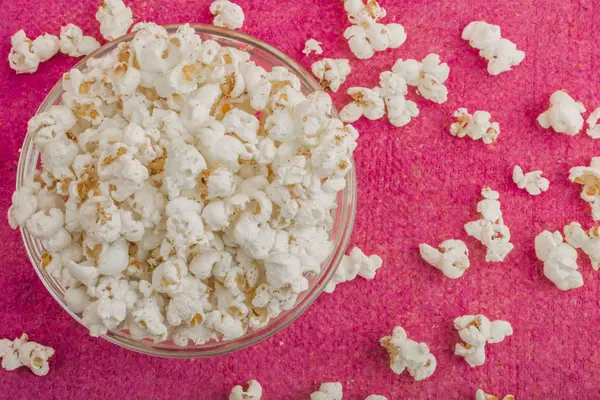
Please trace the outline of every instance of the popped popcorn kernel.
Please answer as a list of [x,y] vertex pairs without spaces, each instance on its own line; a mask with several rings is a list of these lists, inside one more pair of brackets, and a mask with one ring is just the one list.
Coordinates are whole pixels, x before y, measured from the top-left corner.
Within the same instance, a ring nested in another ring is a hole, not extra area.
[[348,89],[347,93],[353,98],[353,102],[346,105],[340,112],[340,117],[342,121],[350,123],[357,121],[361,116],[365,116],[368,120],[375,120],[383,117],[385,112],[384,103],[378,91],[360,87],[353,87]]
[[432,247],[427,244],[419,244],[420,256],[428,263],[434,267],[442,271],[445,276],[452,279],[456,279],[462,276],[470,264],[468,257],[468,249],[463,241],[457,240],[446,240],[439,245],[439,250]]
[[467,315],[454,319],[454,326],[463,342],[455,345],[455,354],[465,358],[465,360],[471,367],[482,366],[485,362],[485,345],[488,343],[500,343],[506,338],[504,337],[513,335],[513,330],[510,324],[506,321],[501,320],[491,321],[483,315]]
[[420,62],[411,59],[407,60],[398,59],[392,68],[392,72],[399,75],[405,81],[407,85],[416,87],[419,94],[424,98],[439,104],[446,102],[448,91],[444,83],[448,78],[450,70],[449,66],[445,63],[440,63],[440,59],[439,55],[432,53],[427,56]]
[[593,219],[596,221],[600,220],[600,157],[593,157],[589,167],[579,166],[571,168],[569,174],[569,180],[582,186],[582,190],[580,196],[582,199],[590,204]]
[[530,194],[535,196],[540,194],[548,190],[550,182],[545,178],[542,177],[542,171],[540,170],[532,171],[524,174],[520,166],[516,165],[513,170],[512,179],[519,189],[524,189]]
[[314,392],[310,395],[310,400],[342,400],[343,396],[343,391],[342,384],[338,382],[326,382],[321,384],[318,391]]
[[380,343],[389,353],[390,361],[390,368],[397,374],[402,374],[406,369],[416,382],[428,378],[434,373],[437,363],[436,358],[429,351],[428,346],[424,343],[419,343],[407,338],[405,330],[402,327],[398,326],[393,329],[393,335],[381,338]]
[[100,31],[102,35],[106,40],[111,41],[121,36],[125,35],[133,23],[132,9],[126,6],[122,0],[103,0],[95,16],[100,25]]
[[334,59],[326,58],[311,64],[311,72],[318,78],[323,89],[337,92],[346,79],[347,75],[351,72],[351,68],[347,59]]
[[354,280],[358,276],[368,280],[374,279],[376,272],[382,265],[382,259],[376,255],[366,256],[359,247],[354,247],[348,256],[343,256],[342,260],[336,272],[324,290],[327,293],[332,293],[338,284],[348,281]]
[[79,57],[88,55],[100,47],[99,42],[94,38],[90,36],[84,36],[82,30],[77,26],[73,24],[68,24],[61,28],[60,37],[60,52],[73,57]]
[[600,124],[597,123],[600,119],[600,107],[591,113],[588,117],[586,121],[588,125],[588,128],[586,132],[588,136],[592,137],[594,139],[600,138]]
[[44,376],[48,374],[49,370],[49,365],[48,361],[54,354],[54,349],[34,342],[30,342],[27,334],[23,333],[20,338],[16,338],[12,341],[8,339],[0,339],[0,358],[2,358],[2,366],[5,370],[10,371],[18,368],[22,366],[27,366],[36,376]]
[[244,390],[240,385],[234,387],[231,392],[229,396],[229,400],[260,400],[262,397],[263,390],[261,386],[257,380],[251,380],[247,382],[248,390]]
[[584,120],[581,114],[587,111],[581,102],[577,102],[565,91],[560,90],[553,93],[550,98],[550,105],[548,109],[537,117],[537,121],[542,128],[546,129],[551,128],[556,132],[572,136],[578,134],[583,127]]
[[577,250],[569,244],[563,242],[563,237],[557,230],[553,233],[546,230],[536,236],[535,241],[535,252],[538,259],[543,262],[543,269],[544,275],[556,285],[562,291],[578,288],[584,285],[582,275],[578,272],[577,257]]
[[216,0],[211,4],[210,9],[211,14],[215,16],[212,23],[216,26],[232,29],[238,29],[242,27],[245,18],[242,7],[228,0]]
[[460,108],[453,114],[457,121],[450,126],[450,133],[454,136],[461,138],[467,136],[474,140],[481,140],[486,144],[491,144],[495,142],[500,132],[500,125],[496,122],[491,122],[491,113],[484,111],[476,111],[472,116],[466,108]]
[[314,52],[315,54],[319,55],[323,53],[323,50],[321,46],[322,43],[316,40],[311,38],[312,39],[308,39],[305,43],[305,46],[302,52],[303,54],[308,56],[309,55]]
[[[485,393],[482,389],[478,389],[475,396],[475,400],[498,400],[498,397]],[[509,395],[504,396],[502,400],[515,400],[514,396],[509,394]]]

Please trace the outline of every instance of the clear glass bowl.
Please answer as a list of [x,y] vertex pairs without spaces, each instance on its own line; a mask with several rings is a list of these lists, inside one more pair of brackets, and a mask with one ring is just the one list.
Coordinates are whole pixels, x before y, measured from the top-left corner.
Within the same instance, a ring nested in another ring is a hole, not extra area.
[[[217,342],[213,341],[202,345],[191,345],[180,347],[169,341],[154,343],[150,340],[139,340],[122,331],[112,330],[102,337],[111,342],[128,349],[151,355],[176,358],[200,358],[220,355],[232,352],[260,342],[287,326],[299,316],[315,301],[335,272],[348,244],[353,225],[356,201],[356,177],[354,166],[346,177],[346,188],[338,194],[333,227],[329,238],[334,242],[334,252],[322,266],[321,274],[308,277],[309,288],[298,296],[296,305],[273,320],[264,328],[257,330],[249,330],[247,334],[235,340]],[[303,94],[307,94],[321,89],[319,83],[300,65],[290,57],[259,39],[237,32],[209,25],[196,24],[191,25],[203,39],[212,39],[223,45],[247,51],[254,62],[268,70],[275,66],[284,66],[294,73],[301,81]],[[81,315],[72,312],[67,306],[62,286],[41,267],[41,256],[43,249],[40,241],[33,238],[25,229],[20,229],[27,253],[33,266],[46,288],[58,303],[83,326]],[[33,145],[32,137],[28,134],[24,141],[18,164],[16,187],[20,188],[27,177],[35,171],[39,161],[39,153]],[[134,34],[129,34],[105,45],[79,62],[74,68],[83,69],[88,59],[103,56],[115,49],[118,43],[132,40]],[[38,109],[37,113],[45,112],[50,106],[61,103],[62,88],[60,80],[53,88]],[[166,25],[165,27],[170,33],[176,31],[179,25]],[[333,113],[337,118],[337,112],[334,108]]]

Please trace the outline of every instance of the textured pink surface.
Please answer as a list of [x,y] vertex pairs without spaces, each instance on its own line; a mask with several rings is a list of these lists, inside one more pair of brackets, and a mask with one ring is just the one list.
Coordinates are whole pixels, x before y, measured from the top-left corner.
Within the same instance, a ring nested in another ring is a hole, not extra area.
[[[543,275],[533,250],[533,239],[542,229],[558,229],[574,219],[589,227],[592,222],[587,205],[578,199],[579,187],[567,182],[568,169],[598,155],[599,145],[584,134],[571,138],[540,129],[534,122],[553,90],[565,88],[591,110],[600,105],[600,52],[600,2],[590,0],[487,1],[424,0],[418,1],[381,0],[388,11],[387,22],[398,21],[405,26],[409,39],[400,49],[379,53],[369,61],[353,59],[341,34],[347,24],[341,0],[239,0],[247,15],[243,31],[263,39],[309,66],[316,58],[301,55],[304,41],[312,36],[322,41],[326,56],[350,58],[353,71],[343,89],[353,85],[374,86],[381,70],[389,69],[398,57],[419,59],[434,51],[451,66],[448,102],[440,106],[416,98],[422,114],[405,128],[393,128],[386,120],[357,122],[361,141],[356,156],[359,183],[358,210],[351,244],[382,256],[384,265],[373,282],[359,280],[339,286],[334,295],[324,295],[290,327],[260,344],[234,354],[208,360],[168,360],[139,355],[90,336],[55,303],[31,268],[18,233],[11,231],[5,222],[0,223],[0,337],[15,337],[25,330],[34,339],[57,349],[49,376],[37,378],[24,369],[10,373],[0,370],[0,399],[52,398],[201,399],[224,399],[232,386],[253,377],[263,383],[266,399],[305,399],[323,381],[342,381],[346,399],[362,399],[375,392],[393,399],[468,399],[479,386],[497,394],[513,393],[520,399],[600,399],[599,352],[600,316],[598,278],[587,260],[581,262],[585,287],[566,293],[558,291]],[[3,150],[0,154],[0,214],[5,215],[13,188],[19,149],[27,122],[54,83],[76,60],[62,55],[42,65],[34,76],[17,76],[9,70],[7,62],[0,61],[0,132]],[[60,26],[71,21],[98,36],[94,1],[0,1],[0,54],[4,60],[9,50],[9,35],[23,27],[31,38],[43,32],[58,33]],[[515,248],[504,263],[486,264],[481,246],[463,233],[462,225],[473,218],[480,188],[485,183],[500,191],[505,221],[512,231]],[[473,369],[451,352],[456,339],[451,322],[458,314],[479,313],[511,321],[516,332],[502,344],[489,346],[486,365]],[[477,18],[501,25],[503,34],[527,53],[526,60],[512,72],[491,78],[485,71],[485,63],[460,37],[461,28]],[[439,361],[436,373],[426,381],[414,382],[408,375],[394,376],[377,339],[402,324],[412,339],[426,342]],[[210,22],[209,0],[131,0],[135,19],[161,23]],[[449,280],[419,259],[417,247],[420,242],[436,244],[447,238],[465,239],[471,250],[472,268],[458,281]],[[503,129],[496,146],[452,138],[447,132],[453,110],[461,106],[490,111]],[[517,162],[526,170],[541,168],[552,183],[549,191],[535,198],[515,188],[510,173]],[[333,97],[340,108],[348,99],[342,91]]]

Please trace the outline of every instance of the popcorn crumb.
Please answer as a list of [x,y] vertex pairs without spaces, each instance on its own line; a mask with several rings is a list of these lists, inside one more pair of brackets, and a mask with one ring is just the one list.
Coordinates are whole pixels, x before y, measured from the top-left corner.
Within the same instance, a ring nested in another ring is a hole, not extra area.
[[2,359],[2,367],[6,370],[10,371],[18,368],[22,366],[27,366],[36,376],[43,376],[48,374],[49,370],[49,365],[48,361],[54,354],[54,349],[39,344],[35,342],[30,342],[27,334],[23,333],[20,338],[16,338],[12,341],[8,339],[0,339],[0,356]]
[[499,343],[503,341],[506,336],[511,336],[513,332],[511,325],[507,321],[499,320],[491,322],[486,316],[481,315],[468,315],[456,318],[454,321],[454,326],[463,342],[455,345],[455,354],[465,358],[467,362],[471,367],[480,366],[485,363],[485,345],[488,343]]
[[376,255],[366,256],[359,247],[354,247],[348,256],[344,255],[334,275],[324,290],[327,293],[332,293],[338,284],[353,280],[358,276],[368,280],[374,279],[376,272],[382,265],[382,259]]
[[[482,389],[478,389],[475,396],[475,400],[497,400],[499,399],[495,396],[485,393]],[[503,396],[505,397],[501,400],[515,400],[514,396],[509,394],[510,395]]]
[[582,190],[580,196],[583,200],[589,203],[591,207],[592,215],[594,221],[600,220],[600,157],[593,157],[589,167],[581,166],[570,168],[569,179],[572,182],[582,185]]
[[343,391],[342,384],[338,382],[326,382],[321,384],[319,390],[311,394],[310,397],[311,400],[342,400],[343,396]]
[[126,34],[133,23],[132,9],[126,6],[122,0],[103,0],[95,16],[97,21],[100,23],[100,31],[102,35],[106,40],[111,41]]
[[536,256],[544,265],[543,269],[544,275],[556,285],[562,291],[578,288],[583,286],[583,279],[581,274],[577,271],[578,267],[577,262],[577,252],[575,248],[568,243],[564,243],[562,235],[557,230],[553,233],[546,230],[536,236],[535,241],[535,250]]
[[312,64],[311,68],[313,75],[319,79],[322,87],[326,90],[330,90],[334,92],[337,92],[346,79],[351,70],[348,59],[334,59],[326,58]]
[[468,249],[463,241],[457,240],[446,240],[439,245],[439,250],[432,247],[427,244],[419,244],[420,256],[428,263],[434,267],[442,271],[445,276],[452,279],[456,279],[462,276],[470,264],[468,257]]
[[584,106],[581,102],[577,102],[565,91],[560,90],[553,93],[550,98],[550,107],[537,118],[538,123],[545,129],[552,128],[555,132],[570,135],[575,135],[579,133],[583,127],[584,121],[582,115],[586,110]]
[[247,384],[248,389],[244,391],[243,387],[238,385],[233,388],[229,397],[229,400],[260,400],[262,397],[263,390],[261,386],[258,381],[254,380],[249,380]]
[[537,170],[529,172],[524,174],[520,166],[516,165],[513,170],[512,179],[519,189],[524,189],[530,194],[535,196],[541,194],[549,189],[549,181],[541,176],[542,174],[542,170]]
[[234,30],[242,27],[245,18],[242,7],[228,0],[216,0],[211,4],[210,9],[211,14],[215,16],[213,20],[213,24],[219,27],[223,27]]
[[318,55],[322,54],[323,52],[321,45],[322,43],[317,41],[317,40],[310,38],[312,39],[309,39],[305,42],[305,46],[302,52],[304,54],[308,56],[309,55],[313,52]]
[[77,26],[73,24],[68,24],[61,28],[60,39],[60,52],[73,57],[79,57],[88,55],[100,47],[99,42],[94,38],[90,36],[84,36],[82,30]]
[[500,125],[496,122],[491,123],[491,114],[486,111],[476,111],[472,116],[466,108],[460,108],[453,114],[457,121],[450,126],[450,133],[454,136],[461,138],[467,136],[474,140],[481,140],[486,144],[491,144],[495,142],[500,132]]
[[416,87],[419,94],[424,98],[439,104],[446,102],[448,91],[444,83],[448,78],[450,70],[449,66],[445,63],[440,63],[440,58],[438,54],[433,53],[428,55],[420,62],[411,59],[407,60],[398,59],[391,70],[400,76],[408,85]]
[[599,107],[590,114],[587,119],[588,128],[586,134],[591,137],[594,139],[596,139],[600,138],[600,124],[597,123],[600,119],[600,107]]
[[393,335],[381,338],[380,343],[389,353],[391,369],[397,374],[401,374],[406,369],[416,382],[430,377],[434,373],[437,363],[436,359],[429,351],[428,346],[424,343],[419,343],[407,338],[405,330],[402,327],[398,326],[393,329]]

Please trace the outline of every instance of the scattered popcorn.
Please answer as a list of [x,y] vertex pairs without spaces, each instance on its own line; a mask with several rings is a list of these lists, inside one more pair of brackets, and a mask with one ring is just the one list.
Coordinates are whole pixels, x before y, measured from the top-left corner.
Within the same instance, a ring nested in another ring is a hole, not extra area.
[[356,121],[363,115],[370,120],[375,120],[383,117],[385,111],[384,102],[380,95],[379,91],[360,87],[350,87],[347,92],[354,100],[354,101],[346,105],[340,112],[340,119],[345,122],[351,123]]
[[570,169],[569,180],[583,186],[580,197],[586,202],[590,203],[592,214],[594,221],[600,220],[600,157],[593,157],[589,167],[579,166]]
[[510,241],[510,232],[508,227],[503,222],[499,199],[499,193],[488,187],[483,187],[481,193],[484,198],[477,205],[477,210],[480,214],[482,218],[478,220],[467,223],[464,227],[467,234],[477,239],[487,248],[486,257],[486,262],[502,262],[514,246]]
[[581,249],[590,259],[593,269],[597,271],[600,269],[600,230],[597,226],[587,231],[583,230],[580,224],[575,221],[564,227],[565,241],[570,245],[576,249]]
[[229,400],[261,400],[263,391],[259,382],[255,380],[251,380],[247,382],[248,389],[244,391],[243,387],[238,385],[233,388],[229,397]]
[[454,320],[454,327],[458,332],[461,339],[464,343],[458,343],[455,347],[455,354],[464,357],[467,362],[471,367],[480,366],[485,363],[485,345],[488,343],[499,343],[503,341],[506,336],[511,336],[513,332],[511,325],[507,321],[499,320],[491,322],[488,318],[483,315],[468,315],[459,317]]
[[317,41],[317,40],[311,38],[305,42],[305,46],[302,52],[306,55],[308,56],[309,55],[313,52],[318,55],[322,54],[323,50],[321,46],[322,43]]
[[326,90],[330,90],[334,92],[338,91],[340,87],[346,79],[347,75],[351,72],[351,68],[347,59],[334,59],[326,58],[312,64],[311,68],[312,72],[320,81],[321,86]]
[[489,24],[483,21],[473,21],[464,28],[462,35],[462,40],[468,40],[473,48],[480,50],[479,55],[488,61],[488,73],[491,75],[497,75],[511,70],[513,66],[519,65],[525,59],[525,53],[517,49],[516,45],[507,39],[501,37],[501,31],[499,26]]
[[466,108],[460,108],[453,114],[457,121],[450,126],[450,133],[454,136],[461,138],[467,136],[474,140],[478,140],[480,139],[486,144],[490,144],[495,142],[500,132],[500,125],[496,122],[491,123],[491,113],[484,111],[476,111],[472,116]]
[[49,365],[48,360],[55,354],[52,348],[41,345],[35,342],[28,341],[28,335],[24,332],[20,338],[16,338],[12,341],[8,339],[0,339],[0,356],[2,359],[2,367],[9,371],[16,369],[22,366],[27,366],[36,376],[43,376],[48,374],[49,370]]
[[536,257],[545,264],[543,270],[545,276],[549,279],[561,290],[568,290],[578,288],[583,285],[583,279],[581,274],[577,271],[578,267],[577,262],[577,252],[575,248],[568,243],[564,243],[562,235],[557,231],[553,233],[548,231],[544,231],[535,237],[535,249]]
[[62,27],[60,35],[60,52],[73,57],[77,57],[86,56],[100,47],[99,42],[94,38],[90,36],[84,36],[82,30],[77,26],[73,24],[69,24]]
[[590,114],[587,120],[588,127],[587,131],[587,135],[593,138],[593,139],[597,139],[600,138],[600,124],[597,123],[600,119],[600,107],[599,107]]
[[374,279],[376,272],[382,265],[382,259],[376,255],[366,256],[359,247],[354,247],[348,256],[344,255],[334,275],[324,290],[327,293],[332,293],[335,289],[337,284],[352,280],[359,276],[368,280]]
[[468,257],[468,249],[463,241],[457,240],[446,240],[439,245],[439,250],[432,247],[427,244],[419,244],[420,256],[428,263],[434,267],[442,271],[445,276],[452,279],[456,279],[462,276],[470,264]]
[[520,166],[516,165],[513,170],[512,179],[519,189],[525,189],[529,194],[534,195],[538,195],[548,190],[549,186],[549,181],[541,176],[543,172],[539,170],[532,171],[524,174]]
[[46,61],[54,56],[59,51],[59,40],[56,36],[47,34],[41,35],[32,41],[27,38],[24,30],[20,30],[11,37],[11,49],[8,58],[10,67],[18,73],[31,73],[36,72],[40,62]]
[[581,102],[577,102],[564,91],[560,90],[553,93],[550,98],[550,107],[537,118],[538,123],[545,129],[552,128],[555,132],[570,135],[575,135],[579,133],[583,127],[584,121],[582,115],[586,110],[584,106]]
[[245,18],[242,7],[228,0],[215,0],[210,7],[211,14],[215,16],[213,20],[213,24],[219,27],[223,27],[234,30],[242,27]]
[[424,343],[419,343],[407,338],[405,330],[402,327],[398,326],[393,329],[393,335],[381,338],[380,342],[382,347],[386,348],[390,357],[390,367],[396,374],[400,374],[406,370],[417,381],[425,379],[429,377],[434,373],[437,364],[436,359],[429,351],[428,346]]
[[[68,308],[79,315],[94,337],[113,331],[128,331],[131,337],[159,342],[169,340],[179,346],[231,340],[268,325],[272,319],[293,308],[299,295],[308,289],[310,275],[317,274],[334,249],[330,237],[338,194],[345,186],[345,176],[350,170],[359,132],[331,116],[332,101],[323,91],[304,96],[299,79],[282,66],[268,71],[252,62],[248,53],[203,39],[187,24],[172,33],[152,23],[136,24],[134,37],[103,57],[91,59],[83,70],[75,69],[63,75],[63,103],[31,118],[27,131],[41,155],[41,165],[13,195],[8,215],[10,226],[24,228],[44,246],[41,264],[64,290]],[[357,274],[371,280],[382,260],[358,252],[351,263]],[[78,27],[64,27],[62,41],[66,51],[81,51],[83,37]],[[257,389],[251,384],[248,392],[239,392],[242,397]]]
[[444,103],[447,99],[448,90],[443,83],[448,79],[450,69],[446,63],[440,63],[439,55],[432,53],[427,56],[420,62],[411,59],[407,60],[398,59],[392,68],[392,72],[399,75],[408,85],[416,87],[419,94],[425,98],[439,104]]
[[343,391],[342,384],[338,382],[326,382],[321,384],[319,390],[311,394],[310,397],[311,400],[342,400],[343,396]]
[[[478,389],[476,392],[475,400],[497,400],[499,399],[495,396],[485,393],[482,389]],[[514,396],[509,394],[504,397],[503,400],[515,400]]]
[[106,40],[111,41],[126,34],[133,23],[132,9],[126,6],[122,0],[103,0],[95,16],[97,21],[100,23],[100,31],[102,35]]

